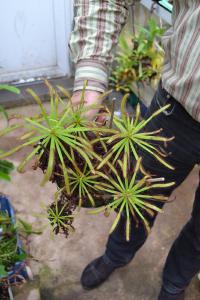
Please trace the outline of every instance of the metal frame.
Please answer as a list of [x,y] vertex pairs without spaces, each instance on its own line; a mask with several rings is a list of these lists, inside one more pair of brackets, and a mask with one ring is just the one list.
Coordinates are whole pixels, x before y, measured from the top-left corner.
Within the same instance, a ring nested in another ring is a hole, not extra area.
[[[166,22],[170,24],[172,24],[171,13],[170,11],[163,7],[164,6],[164,2],[162,1],[160,1],[160,4],[156,4],[154,1],[150,0],[141,0],[141,4],[146,7],[146,8],[150,10],[151,10],[153,6],[154,8],[153,12],[158,16],[164,20]],[[166,0],[165,3],[166,5]],[[168,5],[170,5],[169,3]]]
[[158,2],[160,3],[159,4],[169,11],[172,12],[173,6],[174,5],[170,4],[167,0],[162,0]]

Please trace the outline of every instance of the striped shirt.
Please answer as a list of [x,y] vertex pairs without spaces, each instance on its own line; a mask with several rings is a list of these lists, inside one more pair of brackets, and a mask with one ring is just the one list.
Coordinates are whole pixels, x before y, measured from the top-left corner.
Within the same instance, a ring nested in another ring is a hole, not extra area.
[[[74,28],[72,32],[69,46],[70,46],[72,58],[76,65],[74,91],[82,89],[83,81],[87,79],[88,83],[87,89],[103,92],[106,90],[108,83],[108,78],[115,51],[114,50],[118,40],[119,35],[126,21],[128,11],[127,0],[74,0],[75,13],[74,22]],[[173,0],[172,26],[163,37],[162,42],[165,52],[165,61],[162,74],[162,80],[163,86],[176,100],[180,102],[192,117],[200,123],[200,0]]]

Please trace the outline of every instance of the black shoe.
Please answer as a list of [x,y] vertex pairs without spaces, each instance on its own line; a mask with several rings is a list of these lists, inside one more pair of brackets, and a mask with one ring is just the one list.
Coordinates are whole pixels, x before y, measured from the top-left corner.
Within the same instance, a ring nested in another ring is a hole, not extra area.
[[84,270],[81,277],[81,283],[84,289],[91,289],[95,288],[107,280],[107,279],[116,268],[110,263],[105,261],[103,257],[103,256],[100,257],[92,261]]
[[184,300],[185,298],[185,293],[184,291],[180,293],[175,295],[171,294],[170,294],[163,289],[161,289],[161,291],[159,295],[158,300]]

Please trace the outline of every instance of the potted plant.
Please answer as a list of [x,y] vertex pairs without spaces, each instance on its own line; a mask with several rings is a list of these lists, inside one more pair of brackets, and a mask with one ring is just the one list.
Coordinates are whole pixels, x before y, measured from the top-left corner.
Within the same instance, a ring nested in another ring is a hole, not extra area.
[[160,39],[163,34],[165,29],[159,27],[155,19],[151,18],[148,22],[147,27],[136,26],[134,35],[126,32],[123,32],[120,37],[119,42],[119,50],[115,59],[116,63],[110,78],[110,84],[117,92],[126,93],[130,93],[129,102],[134,106],[140,101],[142,109],[146,110],[142,105],[144,99],[142,99],[141,92],[147,85],[156,86],[160,78],[162,66],[164,61],[164,51],[160,44]]
[[[167,198],[161,195],[152,195],[151,189],[166,188],[174,184],[162,182],[163,179],[154,178],[144,170],[139,152],[139,147],[156,158],[160,163],[173,170],[173,166],[167,163],[166,154],[154,144],[168,142],[173,138],[167,138],[160,135],[161,129],[154,132],[146,132],[145,127],[149,121],[165,110],[168,106],[162,108],[157,111],[146,120],[140,120],[140,105],[137,106],[135,118],[128,114],[125,110],[128,95],[124,96],[121,103],[121,117],[114,116],[114,111],[105,107],[104,110],[109,120],[105,125],[101,126],[94,121],[88,121],[84,114],[87,110],[84,106],[84,88],[78,107],[73,107],[69,93],[64,88],[59,86],[55,89],[46,81],[50,95],[50,112],[46,110],[38,96],[31,89],[27,90],[34,98],[41,111],[40,115],[32,117],[23,116],[22,123],[9,129],[17,131],[17,127],[22,127],[26,130],[18,139],[22,142],[13,149],[7,150],[0,154],[0,160],[28,146],[33,147],[18,167],[18,171],[23,172],[25,166],[31,159],[36,159],[32,169],[41,168],[44,174],[41,185],[49,181],[56,183],[58,190],[55,195],[55,199],[51,205],[47,207],[47,215],[55,233],[62,233],[67,237],[70,231],[74,231],[73,220],[81,207],[97,208],[89,212],[96,213],[103,211],[108,216],[115,209],[118,213],[111,230],[115,229],[123,211],[125,211],[127,218],[126,237],[128,241],[131,233],[130,226],[132,218],[144,224],[145,228],[149,231],[149,226],[144,214],[148,213],[152,215],[160,211],[156,205],[156,201],[167,201]],[[64,103],[59,95],[59,90],[69,101]],[[0,133],[0,135],[8,134],[8,130]]]
[[[29,256],[22,244],[21,239],[25,240],[33,232],[32,225],[29,224],[19,219],[16,223],[15,217],[14,210],[9,200],[5,195],[1,194],[0,197],[0,293],[3,300],[12,299],[12,293],[11,286],[19,286],[23,284],[26,280],[32,278],[32,273],[26,262],[26,260]],[[36,231],[35,233],[40,233]]]
[[[2,300],[7,299],[12,299],[12,292],[10,287],[13,285],[19,285],[23,283],[28,276],[29,278],[30,270],[25,263],[25,259],[27,256],[26,252],[23,249],[21,241],[19,237],[20,232],[26,235],[31,233],[32,230],[32,226],[21,220],[16,223],[14,211],[12,206],[8,198],[4,195],[0,193],[0,294]],[[10,162],[6,160],[0,160],[0,180],[10,181],[11,179],[10,173],[14,170],[14,165]],[[15,87],[6,85],[0,85],[0,90],[6,90],[14,93],[19,94],[20,90]],[[4,116],[8,122],[8,115],[5,109],[0,105],[0,111]],[[9,131],[7,127],[3,131]]]

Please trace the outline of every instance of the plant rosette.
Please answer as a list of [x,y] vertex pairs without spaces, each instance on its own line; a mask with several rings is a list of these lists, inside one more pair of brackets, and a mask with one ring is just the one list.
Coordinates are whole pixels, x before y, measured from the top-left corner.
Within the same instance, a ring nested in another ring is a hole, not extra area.
[[[79,105],[75,107],[72,105],[70,95],[64,88],[59,86],[55,89],[46,81],[50,95],[50,112],[46,110],[40,99],[32,90],[28,90],[40,108],[41,114],[35,117],[24,117],[22,123],[17,126],[22,127],[27,131],[19,139],[22,143],[13,149],[0,153],[0,160],[28,146],[33,146],[32,150],[18,166],[18,171],[22,172],[29,161],[35,158],[34,169],[41,168],[44,174],[41,186],[48,181],[55,182],[58,188],[54,202],[47,209],[47,215],[55,233],[62,233],[68,236],[69,232],[74,231],[73,222],[76,208],[85,207],[100,207],[109,211],[118,208],[120,212],[126,209],[128,221],[132,218],[141,219],[147,228],[149,227],[142,216],[144,211],[159,211],[153,206],[148,203],[148,199],[141,202],[141,196],[135,205],[132,200],[129,204],[116,204],[116,196],[111,190],[115,187],[117,195],[119,194],[119,186],[110,186],[116,181],[125,188],[130,185],[128,192],[124,190],[123,195],[131,192],[137,185],[137,181],[126,175],[136,176],[138,170],[149,178],[142,165],[139,153],[139,148],[146,152],[168,168],[173,169],[166,159],[167,154],[161,150],[155,143],[165,143],[172,139],[160,135],[162,129],[152,132],[145,132],[145,126],[156,116],[166,110],[168,106],[163,107],[157,111],[146,120],[140,120],[140,105],[137,106],[135,118],[124,112],[128,95],[124,96],[121,102],[121,119],[114,115],[114,110],[110,111],[104,107],[109,120],[105,125],[101,126],[94,121],[88,121],[84,114],[93,107],[84,107],[86,82],[81,96]],[[66,105],[58,92],[59,91],[69,100]],[[141,188],[149,187],[146,176]],[[162,183],[159,188],[164,188],[173,183]],[[8,133],[8,130],[0,132],[0,136]],[[145,207],[140,210],[138,202]],[[12,125],[10,131],[18,129]],[[167,200],[163,197],[156,200],[158,201]],[[127,233],[130,228],[127,224]],[[127,240],[130,234],[126,233]],[[118,220],[121,213],[116,216]]]

